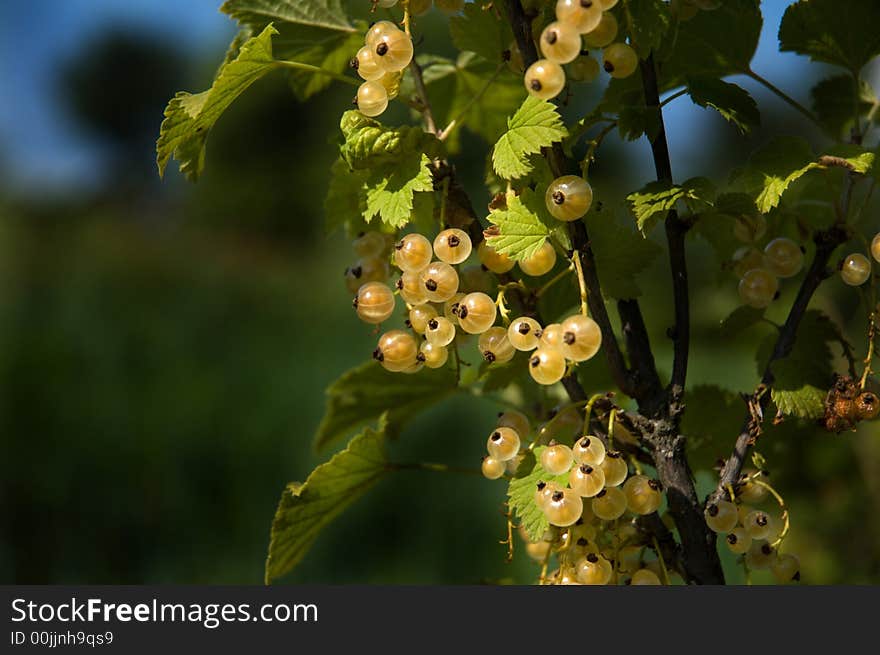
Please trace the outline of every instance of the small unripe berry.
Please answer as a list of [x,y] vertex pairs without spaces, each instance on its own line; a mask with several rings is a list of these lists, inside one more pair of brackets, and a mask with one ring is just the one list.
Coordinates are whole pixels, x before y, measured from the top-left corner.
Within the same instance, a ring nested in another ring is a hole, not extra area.
[[771,571],[779,584],[787,584],[800,581],[800,567],[798,558],[790,554],[779,554],[777,558],[771,565]]

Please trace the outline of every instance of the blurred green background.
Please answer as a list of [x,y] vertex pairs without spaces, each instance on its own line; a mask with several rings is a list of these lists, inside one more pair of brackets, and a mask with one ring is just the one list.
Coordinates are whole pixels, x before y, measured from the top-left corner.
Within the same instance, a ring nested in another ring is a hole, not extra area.
[[[238,100],[211,133],[205,177],[193,187],[173,171],[162,184],[155,173],[153,146],[165,101],[177,90],[206,88],[234,30],[212,0],[188,2],[41,1],[5,4],[0,11],[4,96],[0,136],[0,582],[16,583],[260,583],[274,507],[286,482],[301,479],[329,453],[314,454],[310,440],[323,411],[325,386],[368,356],[376,337],[352,315],[341,273],[353,257],[344,235],[324,235],[322,204],[338,118],[350,101],[351,89],[334,87],[306,105],[297,105],[281,76],[269,77]],[[537,571],[520,549],[512,566],[504,562],[503,485],[474,477],[411,472],[388,478],[324,532],[289,582],[462,583],[533,579]],[[880,436],[877,422],[837,437],[803,425],[769,430],[762,443],[775,483],[793,509],[790,549],[801,557],[804,580],[811,583],[880,583]],[[747,81],[737,80],[753,92],[762,108],[763,129],[742,139],[723,120],[680,99],[668,106],[667,117],[676,178],[706,175],[721,182],[755,147],[777,134],[802,134],[819,144],[823,138],[781,103]],[[695,320],[691,381],[746,391],[756,383],[754,338],[718,343],[717,324],[737,305],[734,277],[721,273],[705,242],[693,240],[690,258]],[[391,448],[396,461],[428,460],[477,467],[498,405],[472,398],[454,398],[418,418]],[[785,4],[765,2],[766,25],[754,68],[806,103],[811,85],[829,71],[792,55],[777,55],[774,35]],[[606,142],[592,180],[606,198],[639,187],[653,177],[647,142],[623,144],[614,137]],[[664,333],[672,314],[664,257],[643,280],[643,304],[662,369],[668,371],[670,350]],[[832,279],[816,303],[847,327],[858,356],[864,356],[866,318],[857,293]],[[465,133],[457,164],[479,210],[489,200],[481,180],[487,146]],[[565,109],[570,116],[588,111],[600,91],[597,85]],[[443,44],[444,18],[433,14],[428,22],[427,45]],[[11,28],[33,19],[38,28],[28,41]],[[788,283],[773,315],[781,315],[796,286]],[[868,235],[880,228],[876,209],[863,230]],[[743,580],[729,556],[725,561],[732,581]],[[698,475],[702,493],[711,488],[711,476]]]

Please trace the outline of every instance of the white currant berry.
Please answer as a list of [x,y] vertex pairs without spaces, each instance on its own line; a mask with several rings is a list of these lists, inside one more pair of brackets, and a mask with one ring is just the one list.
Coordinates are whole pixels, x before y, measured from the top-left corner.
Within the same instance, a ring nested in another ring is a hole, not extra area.
[[395,305],[395,300],[393,292],[388,286],[380,282],[368,282],[360,287],[353,303],[359,318],[366,323],[377,324],[384,322],[392,315]]
[[729,501],[724,500],[720,500],[709,505],[704,512],[706,521],[709,528],[717,533],[726,533],[731,531],[737,523],[738,519],[738,512],[735,504]]
[[491,480],[499,479],[503,476],[506,470],[505,463],[489,456],[483,458],[481,466],[481,471],[484,477]]
[[379,64],[387,72],[399,72],[408,66],[413,56],[413,46],[411,38],[405,32],[398,30],[394,32],[390,32],[383,34],[376,39],[371,46]]
[[395,265],[405,272],[420,272],[429,266],[433,255],[433,250],[430,241],[422,235],[417,233],[411,233],[403,237],[395,246],[394,259]]
[[632,47],[624,43],[614,43],[604,49],[604,62],[603,67],[612,77],[620,79],[628,77],[633,74],[638,66],[638,56]]
[[549,212],[559,220],[568,222],[576,220],[584,216],[591,206],[593,195],[592,189],[588,182],[582,177],[573,175],[565,175],[555,179],[547,188],[545,195],[545,203]]
[[550,481],[551,482],[537,481],[536,488],[534,495],[534,501],[536,506],[543,511],[549,502],[554,492],[563,489],[557,483]]
[[535,543],[527,543],[525,547],[527,555],[535,562],[542,562],[546,559],[551,548],[551,544],[549,542],[542,541]]
[[765,471],[757,471],[753,469],[747,469],[744,473],[745,480],[741,484],[737,492],[738,498],[744,503],[756,504],[762,502],[767,496],[767,488],[762,485],[767,484],[768,473]]
[[588,55],[581,55],[573,61],[567,66],[567,78],[574,82],[592,82],[599,76],[600,70],[599,62],[594,58]]
[[873,257],[875,261],[880,262],[880,232],[873,237],[870,248]]
[[414,306],[410,311],[408,317],[410,327],[418,334],[424,334],[427,326],[428,321],[438,315],[437,310],[432,306],[428,304]]
[[398,280],[396,286],[405,302],[415,306],[419,306],[428,302],[426,291],[421,283],[419,272],[404,272]]
[[585,47],[597,49],[605,47],[613,43],[617,36],[619,27],[616,17],[611,13],[605,12],[596,28],[584,35],[583,39]]
[[752,510],[745,518],[743,522],[743,526],[753,540],[766,540],[773,534],[775,526],[773,519],[769,514],[760,510]]
[[450,264],[458,264],[466,260],[472,251],[472,247],[471,240],[467,233],[462,230],[455,228],[450,228],[440,232],[435,239],[433,245],[433,249],[436,256],[443,262]]
[[741,299],[746,305],[756,308],[765,308],[771,303],[778,291],[778,280],[774,274],[762,268],[748,270],[742,277],[738,286],[738,292]]
[[662,502],[662,487],[658,481],[643,475],[636,475],[629,478],[622,487],[627,500],[627,508],[635,514],[644,515],[656,512]]
[[489,328],[480,335],[478,342],[478,348],[484,359],[490,363],[505,363],[510,361],[516,353],[516,351],[508,339],[507,329],[497,326]]
[[618,518],[623,515],[627,508],[627,501],[626,496],[620,488],[616,487],[606,487],[595,496],[592,500],[592,509],[595,516],[602,520],[610,521]]
[[508,338],[515,349],[522,351],[530,351],[536,349],[539,343],[539,336],[541,333],[541,326],[536,320],[530,317],[521,317],[512,321],[508,329]]
[[770,241],[764,249],[764,262],[767,269],[779,278],[789,278],[798,274],[803,266],[804,256],[800,247],[792,240],[782,237]]
[[527,90],[531,95],[541,99],[549,100],[557,96],[562,90],[565,84],[565,74],[560,64],[548,59],[540,59],[528,67],[524,76],[524,83]]
[[736,239],[747,244],[751,244],[762,239],[766,232],[767,226],[767,221],[763,214],[755,213],[757,214],[741,215],[735,219],[733,233]]
[[481,262],[489,271],[498,274],[502,274],[508,272],[514,267],[516,262],[505,254],[500,254],[491,246],[485,241],[481,241],[478,247],[478,255]]
[[735,251],[731,260],[733,270],[739,277],[743,277],[749,270],[761,268],[764,266],[764,262],[763,253],[756,248],[749,246],[744,246]]
[[580,519],[583,509],[583,502],[580,496],[569,489],[558,489],[551,494],[549,499],[544,508],[544,512],[550,524],[562,527],[566,527],[572,525]]
[[646,568],[642,568],[635,572],[630,580],[629,584],[632,586],[660,585],[662,584],[656,573]]
[[872,270],[871,264],[867,257],[860,253],[852,253],[845,258],[842,263],[840,272],[841,278],[845,284],[852,286],[859,286],[863,284],[870,278]]
[[365,257],[357,261],[355,265],[346,269],[345,274],[346,286],[351,293],[356,293],[362,285],[368,282],[384,282],[390,274],[390,267],[387,262],[383,259],[375,257]]
[[369,28],[365,36],[365,45],[372,47],[382,39],[386,35],[402,31],[392,21],[381,20],[372,24]]
[[582,43],[580,34],[573,26],[567,23],[556,21],[547,25],[540,36],[540,46],[542,54],[549,60],[559,63],[569,63],[579,56]]
[[565,373],[566,369],[566,364],[565,359],[558,350],[542,347],[534,351],[529,360],[529,372],[533,379],[540,384],[545,385],[552,385],[561,380]]
[[557,19],[570,24],[581,34],[587,33],[593,30],[598,26],[602,18],[603,8],[600,0],[558,0],[555,9]]
[[419,345],[413,335],[402,330],[392,330],[383,334],[379,339],[377,347],[373,354],[374,359],[378,360],[385,369],[394,372],[400,372],[418,365],[418,359]]
[[759,570],[765,570],[771,568],[777,559],[777,553],[775,548],[765,541],[759,540],[753,540],[751,545],[745,556],[745,563],[750,569]]
[[539,341],[539,347],[553,349],[561,352],[563,333],[561,323],[551,323],[542,329]]
[[544,241],[544,243],[530,256],[517,262],[523,273],[535,277],[539,277],[547,273],[552,270],[556,262],[556,252],[552,244],[548,241]]
[[568,472],[572,466],[573,462],[573,455],[571,450],[567,445],[561,444],[555,444],[547,447],[542,451],[540,459],[541,465],[550,475],[562,475]]
[[800,566],[798,558],[791,554],[779,554],[775,561],[771,565],[771,571],[776,580],[780,584],[788,584],[800,581]]
[[566,319],[561,325],[562,340],[559,348],[564,357],[572,361],[579,362],[588,360],[596,354],[601,346],[602,340],[601,330],[596,322],[592,318],[580,314],[576,314]]
[[519,452],[521,444],[520,436],[514,429],[507,427],[497,427],[490,435],[487,440],[487,450],[489,455],[500,461],[507,461],[515,457]]
[[604,585],[609,583],[613,574],[613,568],[609,561],[599,553],[589,553],[582,559],[578,563],[576,568],[578,580],[583,584],[590,585]]
[[436,345],[445,347],[454,340],[456,333],[456,328],[449,320],[444,317],[437,316],[429,320],[426,325],[425,336],[428,341]]
[[357,53],[350,63],[361,78],[367,81],[374,81],[378,80],[385,74],[385,70],[380,64],[372,49],[365,45],[359,49]]
[[354,251],[359,257],[366,258],[378,258],[385,252],[387,245],[386,236],[380,232],[372,231],[368,231],[360,234],[352,243],[352,247]]
[[374,80],[365,82],[358,88],[356,100],[358,110],[367,117],[374,117],[383,113],[387,107],[388,103],[388,95],[386,90],[382,83]]
[[725,541],[730,551],[736,554],[742,554],[748,551],[752,543],[752,538],[743,526],[737,526],[730,531],[725,537]]
[[605,482],[603,470],[599,467],[594,467],[588,464],[581,464],[572,468],[569,475],[569,487],[576,493],[585,498],[590,498],[597,495],[604,487]]
[[458,289],[459,281],[457,271],[450,265],[444,262],[435,261],[430,264],[420,273],[420,280],[425,290],[426,296],[430,302],[444,302],[454,296]]
[[611,450],[607,452],[600,465],[605,475],[606,487],[616,487],[625,481],[628,474],[628,464],[620,451]]
[[481,334],[490,328],[496,319],[497,309],[495,302],[486,294],[479,292],[474,292],[466,295],[459,303],[458,312],[459,324],[464,331],[470,334]]
[[[588,464],[592,466],[601,466],[606,457],[606,449],[603,443],[598,437],[586,435],[576,441],[573,448],[574,461],[580,464]],[[603,470],[603,481],[605,476]]]
[[438,345],[429,341],[423,341],[420,347],[420,356],[425,366],[432,369],[442,368],[448,360],[448,351],[446,347]]
[[498,415],[497,427],[509,427],[513,429],[522,437],[528,436],[531,432],[531,426],[528,418],[522,413],[515,410],[509,410]]

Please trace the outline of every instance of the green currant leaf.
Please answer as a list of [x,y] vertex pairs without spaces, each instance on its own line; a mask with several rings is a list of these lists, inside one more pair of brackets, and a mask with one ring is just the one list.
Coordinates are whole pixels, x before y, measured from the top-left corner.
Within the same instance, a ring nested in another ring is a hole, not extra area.
[[327,407],[314,439],[315,448],[319,451],[387,412],[390,425],[398,429],[416,414],[454,393],[457,388],[455,370],[450,367],[435,369],[425,369],[414,375],[404,375],[388,372],[375,362],[370,361],[346,372],[327,389]]
[[874,0],[850,0],[844,5],[837,0],[801,0],[787,8],[780,25],[779,33],[780,51],[790,51],[809,56],[812,60],[838,65],[857,73],[867,62],[880,53],[880,5]]
[[808,420],[815,420],[824,416],[824,403],[828,390],[823,390],[807,384],[795,390],[777,389],[772,389],[771,398],[780,414]]
[[705,206],[710,205],[714,202],[715,188],[711,181],[706,178],[691,178],[680,185],[670,185],[660,182],[651,182],[641,189],[628,195],[627,200],[630,209],[635,216],[638,229],[646,235],[657,222],[664,219],[670,210],[674,209],[678,202],[682,201],[691,206]]
[[205,142],[210,129],[232,102],[252,84],[277,67],[272,52],[272,36],[278,32],[269,24],[258,37],[250,38],[242,45],[236,58],[223,66],[210,89],[195,95],[185,92],[179,92],[166,107],[157,145],[157,162],[160,178],[163,174],[172,155],[180,164],[180,170],[192,181],[196,181],[203,169]]
[[415,153],[425,153],[438,156],[442,151],[441,144],[433,135],[424,132],[421,128],[406,126],[394,128],[383,125],[377,121],[353,110],[344,112],[340,122],[340,128],[343,134],[344,142],[340,149],[341,156],[353,170],[372,170],[379,166],[392,165]]
[[[590,239],[596,262],[596,268],[602,289],[607,296],[619,299],[637,298],[642,294],[637,282],[637,277],[644,270],[649,267],[662,250],[659,246],[630,228],[620,225],[612,212],[606,207],[598,211],[594,209],[585,217]],[[625,257],[619,254],[628,253]]]
[[376,169],[371,173],[366,182],[366,205],[363,215],[368,224],[374,216],[379,216],[382,222],[391,227],[399,228],[405,225],[411,220],[415,193],[433,191],[433,179],[430,168],[430,160],[426,155],[417,152],[408,155],[393,166]]
[[853,125],[855,115],[864,116],[877,100],[874,91],[867,82],[861,80],[858,98],[854,97],[853,79],[850,75],[842,74],[822,80],[813,87],[811,91],[813,109],[816,115],[831,135],[838,139]]
[[[364,223],[362,215],[365,208],[366,199],[364,188],[368,173],[366,171],[352,170],[345,161],[340,158],[335,161],[330,170],[330,180],[324,204],[326,230],[328,234],[343,226],[358,225]],[[347,229],[348,234],[352,231]]]
[[752,327],[759,324],[763,321],[765,310],[746,306],[740,306],[731,312],[720,324],[719,337],[726,339],[732,339],[738,337],[747,330]]
[[[537,446],[533,452],[533,459],[525,460],[516,473],[515,477],[510,481],[508,489],[508,505],[510,509],[519,519],[521,525],[532,541],[539,541],[550,525],[544,513],[534,502],[534,495],[539,481],[549,482],[554,480],[564,486],[568,483],[568,475],[558,476],[553,476],[547,473],[540,464],[540,455],[547,446]],[[534,461],[532,469],[527,471],[528,465]]]
[[642,59],[647,58],[651,51],[659,48],[665,37],[672,21],[668,4],[660,0],[627,0],[624,11],[628,11],[631,18],[631,28],[629,32],[631,39],[631,44]]
[[221,11],[243,24],[264,26],[273,21],[280,24],[287,23],[340,31],[354,32],[355,28],[351,24],[342,6],[341,0],[228,0],[221,6]]
[[479,3],[466,3],[461,14],[451,16],[449,20],[449,30],[454,45],[460,51],[471,51],[491,62],[498,63],[502,61],[502,54],[508,47],[512,39],[512,34],[507,22],[490,6],[484,7]]
[[731,445],[746,415],[746,404],[738,394],[714,385],[697,385],[687,391],[686,396],[687,409],[682,420],[682,433],[687,436],[686,448],[689,462],[694,470],[704,470],[711,471],[719,459],[729,456]]
[[728,83],[716,78],[706,77],[688,77],[687,82],[688,92],[694,103],[703,107],[715,109],[726,120],[735,126],[742,134],[748,134],[752,129],[760,124],[760,114],[755,101],[746,90],[734,84]]
[[522,105],[508,121],[508,128],[495,145],[492,158],[495,171],[504,179],[514,179],[526,175],[531,169],[527,157],[565,138],[567,133],[556,107],[552,103],[529,96]]
[[[331,32],[326,30],[307,40],[294,39],[280,40],[276,41],[276,56],[289,60],[312,65],[336,73],[342,73],[349,69],[349,61],[363,44],[363,32]],[[329,76],[306,71],[286,70],[290,85],[299,100],[304,101],[333,84],[334,80]],[[285,36],[282,30],[281,37]]]
[[377,432],[368,428],[352,439],[347,448],[316,468],[302,484],[290,482],[283,492],[271,528],[269,549],[265,569],[266,584],[288,573],[300,562],[319,535],[320,531],[367,491],[389,471],[385,450],[384,417]]
[[542,198],[538,197],[530,188],[525,188],[520,196],[513,193],[508,193],[506,207],[493,210],[487,219],[498,228],[500,234],[491,236],[486,240],[495,250],[515,260],[520,260],[530,257],[541,247],[556,225],[547,211]]

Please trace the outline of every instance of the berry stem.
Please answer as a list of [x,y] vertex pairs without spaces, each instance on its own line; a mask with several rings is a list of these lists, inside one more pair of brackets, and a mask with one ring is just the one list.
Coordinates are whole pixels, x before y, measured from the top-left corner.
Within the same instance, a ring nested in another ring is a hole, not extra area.
[[275,66],[304,71],[327,76],[331,78],[357,87],[361,85],[361,81],[355,79],[320,67],[295,61],[283,60],[275,60]]
[[482,97],[496,80],[503,70],[505,64],[501,63],[492,75],[476,93],[472,95],[454,118],[450,120],[449,124],[436,135],[441,141],[445,140],[454,129],[458,125],[462,122],[464,117],[469,111]]
[[782,100],[798,111],[816,125],[822,127],[816,116],[808,109],[788,95],[769,81],[754,71],[750,67],[742,73],[762,85]]
[[589,316],[588,305],[587,306],[588,293],[585,284],[580,252],[576,250],[572,254],[572,261],[576,270],[579,287],[580,296],[581,314],[585,316]]
[[414,85],[422,107],[421,111],[426,130],[430,133],[437,135],[437,129],[430,102],[424,82],[421,68],[414,55],[409,65],[413,79]]

